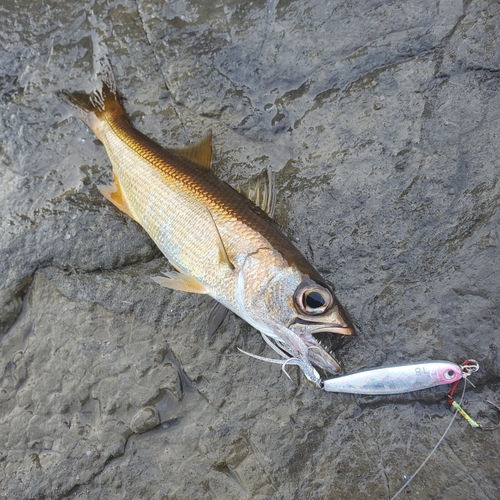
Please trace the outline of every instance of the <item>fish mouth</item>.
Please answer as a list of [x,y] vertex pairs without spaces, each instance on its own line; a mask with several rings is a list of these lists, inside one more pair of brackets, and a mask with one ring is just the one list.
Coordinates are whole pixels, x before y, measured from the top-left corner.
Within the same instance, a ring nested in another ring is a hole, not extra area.
[[340,323],[324,323],[320,320],[316,321],[310,319],[306,320],[297,317],[294,322],[290,327],[296,334],[301,335],[310,334],[308,335],[331,334],[341,335],[344,337],[339,337],[339,341],[333,343],[337,344],[339,342],[344,343],[346,336],[351,336],[355,335],[354,327],[347,321]]
[[354,328],[346,322],[342,322],[342,324],[329,324],[312,322],[296,318],[295,322],[288,327],[301,338],[308,348],[308,358],[311,363],[324,371],[335,375],[341,372],[341,366],[335,358],[335,351],[344,345],[349,338],[355,334]]
[[[310,363],[331,374],[335,375],[341,372],[341,366],[335,358],[334,352],[326,338],[323,337],[324,334],[318,334],[314,335],[309,335],[301,337],[308,349],[307,353],[307,357]],[[331,335],[325,334],[329,337]]]

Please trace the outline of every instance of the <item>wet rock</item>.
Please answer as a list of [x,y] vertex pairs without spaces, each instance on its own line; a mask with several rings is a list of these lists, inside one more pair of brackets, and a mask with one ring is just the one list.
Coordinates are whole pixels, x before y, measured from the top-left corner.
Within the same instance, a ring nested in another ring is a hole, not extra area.
[[132,431],[136,433],[136,434],[140,434],[156,427],[161,422],[158,415],[154,408],[148,407],[150,408],[143,408],[136,413],[132,419],[130,426]]
[[[258,333],[231,314],[213,337],[204,332],[212,300],[159,288],[150,278],[170,268],[143,230],[103,199],[96,186],[111,181],[110,162],[98,140],[56,99],[56,90],[93,88],[93,57],[106,46],[134,125],[163,145],[181,146],[214,130],[214,172],[235,186],[268,166],[276,172],[278,191],[277,221],[322,274],[335,283],[337,295],[354,319],[359,335],[338,354],[347,372],[381,364],[430,359],[477,359],[482,369],[474,376],[476,390],[467,392],[467,409],[482,422],[496,421],[496,411],[484,399],[496,401],[500,360],[492,346],[498,344],[499,221],[500,7],[494,2],[425,1],[416,3],[293,1],[265,2],[131,1],[92,4],[33,0],[28,7],[4,1],[0,86],[0,278],[0,498],[252,498],[379,498],[392,496],[431,451],[451,419],[443,388],[395,397],[373,398],[321,393],[289,366],[292,382],[276,367],[242,356],[237,349],[268,355]],[[477,435],[458,417],[445,442],[411,485],[415,497],[496,498],[499,486],[495,467],[500,434]]]

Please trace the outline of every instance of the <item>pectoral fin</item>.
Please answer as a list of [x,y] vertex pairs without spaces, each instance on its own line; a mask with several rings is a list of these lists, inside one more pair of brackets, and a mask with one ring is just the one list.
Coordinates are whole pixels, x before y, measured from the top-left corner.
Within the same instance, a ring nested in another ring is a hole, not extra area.
[[217,238],[217,244],[219,256],[219,262],[227,265],[230,269],[234,270],[235,268],[233,264],[230,260],[224,245],[223,241],[216,223],[210,210],[207,207],[207,211],[213,223],[213,227],[214,227]]
[[208,170],[211,166],[212,158],[212,131],[210,130],[202,140],[190,146],[179,148],[169,148],[173,151],[190,160],[195,163],[204,167]]
[[128,215],[134,220],[136,220],[132,212],[128,206],[124,197],[118,180],[115,174],[114,177],[114,182],[107,186],[97,186],[102,195],[107,199],[121,211]]
[[151,279],[160,285],[171,289],[193,293],[205,294],[208,293],[203,284],[193,277],[176,271],[171,271],[162,276],[154,277]]

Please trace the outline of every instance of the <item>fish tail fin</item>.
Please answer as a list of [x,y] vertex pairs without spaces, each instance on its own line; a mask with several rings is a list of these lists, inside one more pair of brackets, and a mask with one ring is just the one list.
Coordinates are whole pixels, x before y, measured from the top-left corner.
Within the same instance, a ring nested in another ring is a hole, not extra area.
[[109,117],[117,118],[126,116],[125,112],[121,104],[117,89],[116,82],[110,61],[106,56],[99,61],[100,69],[97,74],[100,80],[100,87],[90,93],[80,92],[70,92],[65,90],[58,92],[59,98],[68,105],[85,124],[97,135],[99,123]]

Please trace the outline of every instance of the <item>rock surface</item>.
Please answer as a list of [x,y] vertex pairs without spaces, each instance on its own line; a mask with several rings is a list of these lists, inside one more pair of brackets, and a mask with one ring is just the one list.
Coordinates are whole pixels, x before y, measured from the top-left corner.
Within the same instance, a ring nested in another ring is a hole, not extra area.
[[[431,359],[478,360],[480,367],[464,403],[469,414],[486,424],[499,418],[485,399],[499,402],[500,365],[497,352],[500,302],[499,213],[500,187],[500,4],[486,1],[338,2],[320,0],[214,1],[117,0],[109,2],[34,0],[28,4],[7,0],[1,5],[0,96],[0,256],[0,498],[96,499],[390,498],[419,466],[444,432],[452,416],[445,401],[446,387],[397,396],[379,397],[328,394],[315,389],[291,367],[292,384],[278,368],[241,355],[237,349],[268,354],[259,334],[232,314],[212,338],[203,331],[212,301],[158,287],[150,278],[169,267],[142,229],[107,203],[95,187],[110,180],[109,159],[92,134],[59,103],[55,91],[93,88],[93,58],[108,51],[129,113],[138,128],[164,145],[181,146],[213,129],[216,173],[234,185],[269,166],[276,172],[278,189],[277,221],[318,269],[336,285],[337,295],[355,321],[359,335],[338,354],[347,372],[380,365]],[[459,416],[439,449],[408,488],[405,498],[498,498],[498,434],[473,430]]]

